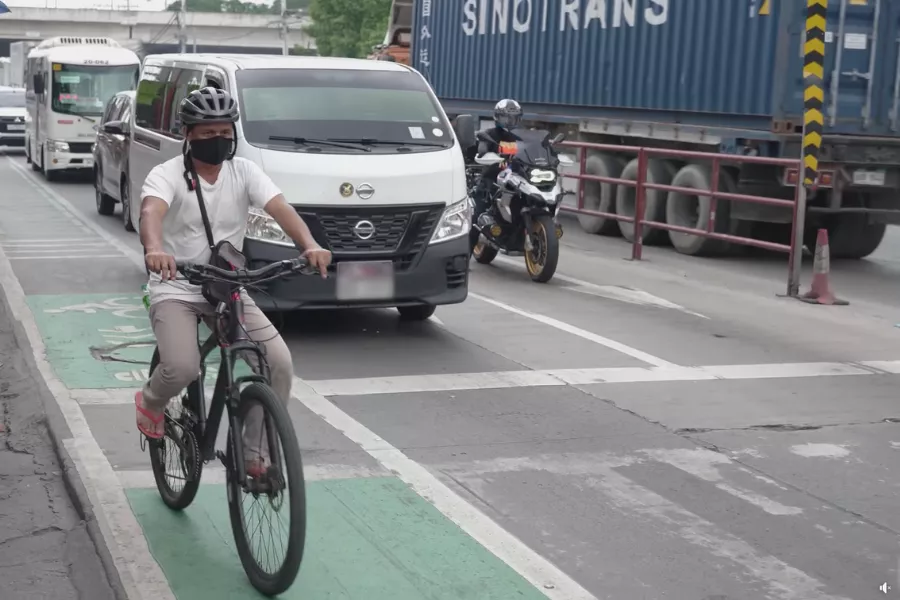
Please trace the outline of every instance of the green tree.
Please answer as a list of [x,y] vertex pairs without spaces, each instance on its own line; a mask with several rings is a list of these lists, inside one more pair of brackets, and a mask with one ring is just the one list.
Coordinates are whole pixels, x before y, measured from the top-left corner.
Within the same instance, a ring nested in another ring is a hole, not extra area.
[[372,46],[382,41],[387,30],[391,4],[391,0],[312,0],[309,6],[309,14],[313,23],[306,28],[306,33],[315,39],[319,53],[324,56],[364,58],[371,52]]
[[300,56],[319,56],[317,49],[312,48],[308,48],[296,45],[289,51],[291,55]]

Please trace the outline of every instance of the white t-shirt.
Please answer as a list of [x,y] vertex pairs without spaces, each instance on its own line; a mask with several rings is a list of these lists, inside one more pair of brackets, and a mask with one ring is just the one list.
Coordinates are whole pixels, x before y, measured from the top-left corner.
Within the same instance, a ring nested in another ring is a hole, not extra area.
[[[224,163],[215,184],[211,184],[199,178],[215,244],[227,239],[241,252],[250,208],[263,209],[270,200],[282,193],[258,165],[248,160],[237,157]],[[178,156],[155,167],[146,178],[141,193],[141,199],[151,196],[164,200],[169,206],[162,223],[163,250],[178,261],[207,264],[211,253],[205,232],[196,192],[189,190],[185,181],[183,156]],[[189,284],[184,279],[162,282],[159,274],[151,273],[149,284],[151,304],[171,298],[192,302],[205,302],[200,287]]]

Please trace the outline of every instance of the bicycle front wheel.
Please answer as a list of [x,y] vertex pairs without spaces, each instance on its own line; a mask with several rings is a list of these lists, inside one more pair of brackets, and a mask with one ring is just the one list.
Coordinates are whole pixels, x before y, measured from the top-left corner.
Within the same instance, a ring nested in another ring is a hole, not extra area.
[[[243,431],[230,431],[228,447],[228,481],[227,490],[231,523],[239,557],[251,583],[262,594],[272,596],[282,593],[292,585],[300,568],[305,544],[306,516],[305,487],[299,444],[287,409],[268,385],[253,382],[241,392],[237,416]],[[237,481],[237,460],[243,460],[245,465],[252,466],[244,481]],[[243,456],[236,456],[234,441],[237,437],[242,440]]]

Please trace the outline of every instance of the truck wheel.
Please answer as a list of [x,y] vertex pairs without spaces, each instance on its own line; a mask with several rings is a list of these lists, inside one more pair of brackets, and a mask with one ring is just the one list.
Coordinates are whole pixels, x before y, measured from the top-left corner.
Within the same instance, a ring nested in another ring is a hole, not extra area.
[[[666,203],[666,222],[671,225],[705,230],[709,221],[710,213],[710,198],[705,196],[669,192]],[[673,245],[679,253],[696,256],[720,255],[729,252],[731,244],[718,240],[673,231],[668,233]],[[711,190],[711,169],[705,165],[689,164],[677,172],[671,184],[675,186],[703,190]],[[727,233],[731,230],[729,203],[725,201],[717,201],[715,233]],[[719,191],[733,192],[735,185],[730,175],[724,170],[720,170],[719,183]]]
[[[840,259],[862,259],[872,254],[878,248],[884,237],[887,225],[883,223],[867,223],[865,215],[849,213],[838,217],[827,227],[829,235],[830,257]],[[810,246],[810,251],[815,252],[815,241]],[[811,232],[811,238],[815,240],[815,232]]]
[[[616,186],[613,184],[582,180],[581,184],[584,189],[584,209],[602,212],[615,213],[616,195]],[[617,178],[624,166],[624,160],[614,155],[600,153],[589,156],[586,161],[585,172],[591,175],[603,177]],[[617,236],[621,234],[617,220],[601,217],[579,214],[578,219],[581,226],[585,232],[608,236]]]
[[[646,199],[645,219],[660,222],[666,222],[666,202],[667,192],[647,189],[645,193]],[[662,160],[650,160],[648,164],[647,175],[648,182],[665,185],[669,184],[678,170],[670,161]],[[617,187],[616,204],[615,214],[634,217],[636,209],[636,188],[628,186]],[[643,245],[662,245],[669,241],[668,231],[645,227],[642,231]],[[624,180],[637,181],[638,171],[638,160],[636,157],[626,165],[619,178]],[[619,227],[624,238],[629,242],[633,242],[635,227],[634,223],[619,221]]]

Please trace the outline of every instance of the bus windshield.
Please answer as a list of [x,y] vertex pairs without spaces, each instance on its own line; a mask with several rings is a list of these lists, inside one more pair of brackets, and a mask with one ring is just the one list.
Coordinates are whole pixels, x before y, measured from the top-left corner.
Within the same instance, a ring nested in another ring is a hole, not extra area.
[[84,116],[101,116],[109,100],[118,92],[135,89],[139,70],[139,65],[108,66],[72,65],[54,63],[52,67],[52,88],[51,93],[52,103],[51,107],[54,112]]

